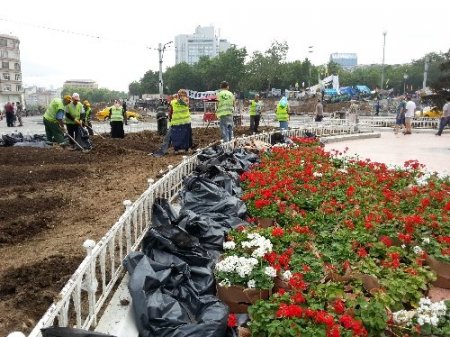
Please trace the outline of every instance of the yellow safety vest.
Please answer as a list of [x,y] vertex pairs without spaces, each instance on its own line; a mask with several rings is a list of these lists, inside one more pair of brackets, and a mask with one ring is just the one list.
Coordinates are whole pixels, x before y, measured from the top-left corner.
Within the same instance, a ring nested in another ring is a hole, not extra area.
[[253,101],[250,101],[249,114],[251,116],[255,116],[256,114],[256,109],[258,104],[255,100],[251,100]]
[[[66,113],[70,114],[74,119],[79,120],[83,108],[81,103],[79,102],[78,101],[76,106],[75,107],[73,103],[69,103],[66,107]],[[66,124],[75,124],[75,122],[66,117],[65,120]]]
[[51,102],[43,117],[50,122],[57,123],[56,115],[59,110],[63,110],[64,112],[65,108],[62,99],[58,98],[54,98]]
[[121,122],[123,122],[124,119],[123,114],[123,110],[122,106],[118,107],[116,107],[115,105],[110,108],[111,112],[111,116],[110,121]]
[[222,90],[217,94],[218,105],[217,109],[216,114],[219,118],[223,116],[231,115],[233,114],[234,104],[234,100],[235,100],[234,96],[230,91],[226,90]]
[[191,123],[191,119],[190,115],[189,106],[185,104],[180,103],[177,99],[171,101],[172,111],[172,117],[170,123],[171,127],[172,126],[187,124]]
[[288,104],[284,107],[283,108],[279,102],[276,109],[276,115],[277,119],[279,122],[283,121],[287,121],[289,120],[289,116],[287,111],[288,107]]

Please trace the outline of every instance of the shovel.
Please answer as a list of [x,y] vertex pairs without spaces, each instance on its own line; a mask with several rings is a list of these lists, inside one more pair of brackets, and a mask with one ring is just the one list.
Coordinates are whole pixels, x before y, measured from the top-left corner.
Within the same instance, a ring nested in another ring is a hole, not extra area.
[[69,137],[77,146],[83,153],[87,153],[91,151],[86,149],[85,149],[72,137],[66,132],[64,131],[66,130],[62,129],[64,133],[64,135]]
[[104,137],[100,134],[94,131],[93,128],[92,128],[88,125],[85,126],[90,129],[93,133],[93,134],[98,136],[103,139],[105,139],[105,137]]

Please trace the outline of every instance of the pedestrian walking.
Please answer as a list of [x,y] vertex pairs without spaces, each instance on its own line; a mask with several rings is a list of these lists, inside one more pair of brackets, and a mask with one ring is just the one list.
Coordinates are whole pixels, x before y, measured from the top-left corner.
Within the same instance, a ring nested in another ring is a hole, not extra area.
[[221,137],[224,142],[232,141],[233,137],[233,129],[234,125],[233,120],[233,114],[235,106],[235,98],[233,94],[229,90],[229,86],[228,82],[224,81],[220,83],[220,90],[217,96],[218,104],[216,114],[219,119],[219,124],[221,132]]
[[440,119],[440,122],[438,132],[435,134],[440,137],[446,125],[450,125],[450,96],[446,98],[446,102],[443,107],[443,115]]
[[22,114],[23,110],[22,105],[20,102],[16,102],[16,114],[19,124],[19,126],[23,126],[22,118]]
[[323,118],[323,105],[320,99],[318,99],[317,102],[315,109],[315,122],[321,122]]
[[405,118],[406,106],[406,102],[403,96],[402,96],[400,101],[397,107],[396,112],[396,120],[394,128],[394,133],[397,134],[400,128],[400,131],[404,126],[405,128]]
[[4,107],[5,115],[6,119],[7,127],[13,127],[14,125],[14,108],[11,102],[7,102]]
[[410,135],[412,132],[412,120],[414,116],[416,108],[416,104],[411,100],[411,96],[407,95],[407,100],[405,108],[405,125],[406,129],[404,133],[404,135]]

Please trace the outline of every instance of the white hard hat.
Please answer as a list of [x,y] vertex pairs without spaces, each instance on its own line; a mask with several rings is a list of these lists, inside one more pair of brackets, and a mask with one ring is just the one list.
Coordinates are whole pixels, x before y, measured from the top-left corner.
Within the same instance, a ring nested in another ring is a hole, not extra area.
[[72,98],[72,99],[76,100],[80,100],[80,97],[78,93],[73,93]]

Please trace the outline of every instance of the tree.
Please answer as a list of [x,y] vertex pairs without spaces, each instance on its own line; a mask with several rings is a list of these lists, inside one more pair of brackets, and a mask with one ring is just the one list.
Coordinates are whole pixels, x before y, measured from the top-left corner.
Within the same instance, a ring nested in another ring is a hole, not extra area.
[[75,91],[79,94],[82,101],[86,99],[91,103],[101,103],[110,102],[115,99],[125,99],[128,95],[124,92],[114,91],[104,88],[100,88],[96,89],[80,87],[65,87],[62,92],[62,95],[72,95]]
[[143,93],[141,87],[141,83],[136,81],[133,81],[133,82],[129,84],[129,94],[133,96],[137,96],[141,97],[142,93]]
[[165,86],[169,89],[169,93],[173,93],[177,91],[181,88],[184,88],[194,90],[198,90],[200,80],[198,77],[198,72],[195,71],[194,67],[187,64],[183,62],[172,67],[168,68],[164,74],[165,82]]
[[445,54],[443,59],[439,66],[440,73],[434,81],[432,82],[431,86],[440,96],[445,97],[450,96],[450,48],[446,54]]
[[142,77],[140,81],[141,89],[141,93],[144,94],[152,94],[159,93],[159,73],[149,70],[144,74],[143,79]]

